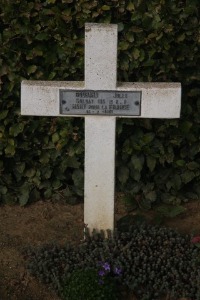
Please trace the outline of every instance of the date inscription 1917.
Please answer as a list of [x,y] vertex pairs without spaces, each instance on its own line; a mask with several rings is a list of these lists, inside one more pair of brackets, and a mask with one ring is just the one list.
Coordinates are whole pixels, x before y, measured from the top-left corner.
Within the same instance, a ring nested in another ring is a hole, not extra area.
[[60,90],[60,114],[69,115],[100,115],[123,116],[139,116],[141,113],[141,101],[142,91],[113,91],[79,90]]

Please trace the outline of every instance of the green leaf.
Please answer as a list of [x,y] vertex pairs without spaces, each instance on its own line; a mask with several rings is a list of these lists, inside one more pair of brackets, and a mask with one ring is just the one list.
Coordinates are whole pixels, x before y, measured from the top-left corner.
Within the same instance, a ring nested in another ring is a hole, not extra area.
[[181,123],[180,128],[182,132],[182,133],[186,134],[189,133],[190,130],[192,126],[192,122],[186,121],[185,121]]
[[37,71],[37,66],[36,65],[32,65],[27,68],[27,73],[30,74],[35,73],[36,69]]
[[9,134],[15,137],[20,133],[23,132],[24,126],[24,124],[23,123],[19,123],[17,124],[16,124],[10,127],[9,132]]
[[44,195],[45,198],[48,199],[52,196],[52,188],[47,188],[49,189],[45,190]]
[[41,40],[39,41],[46,40],[49,38],[49,37],[47,33],[43,32],[40,33],[35,36],[36,41],[37,40]]
[[123,31],[124,27],[124,24],[122,23],[118,23],[118,32],[119,32]]
[[185,161],[183,160],[178,160],[175,162],[177,166],[182,167],[185,165]]
[[[134,41],[134,34],[132,32],[128,32],[126,35],[126,39],[131,43],[135,42]],[[134,55],[133,54],[133,56],[134,56]]]
[[120,182],[123,183],[124,183],[128,180],[129,176],[129,169],[125,166],[120,166],[117,171],[117,176]]
[[182,175],[181,173],[181,178],[184,183],[186,184],[190,182],[195,176],[195,173],[191,171],[185,171]]
[[156,200],[157,196],[155,191],[151,191],[145,194],[145,198],[151,202],[157,201]]
[[9,111],[10,110],[2,110],[4,111],[0,111],[0,120],[2,120],[6,118]]
[[48,152],[44,153],[40,156],[40,157],[39,161],[43,164],[47,164],[49,161],[50,157],[50,153]]
[[21,186],[20,191],[19,200],[20,206],[23,206],[27,204],[29,199],[30,187],[28,183],[25,183]]
[[128,208],[129,210],[133,210],[137,208],[138,206],[137,202],[135,201],[133,196],[129,194],[130,195],[124,195],[122,199],[125,204]]
[[149,144],[150,143],[154,140],[155,134],[156,133],[151,133],[153,132],[145,134],[144,134],[142,138],[142,140],[143,140],[145,144]]
[[172,181],[173,181],[173,186],[175,190],[176,188],[177,192],[181,187],[182,183],[180,175],[176,174],[175,174]]
[[5,195],[6,194],[8,190],[6,186],[2,186],[1,184],[0,189],[0,193],[1,195]]
[[75,169],[72,175],[72,178],[74,182],[75,186],[80,187],[84,186],[83,185],[84,175],[83,171],[79,169]]
[[143,167],[144,162],[144,158],[141,156],[137,156],[133,155],[131,158],[132,166],[133,164],[134,169],[140,172],[141,172],[141,171]]
[[35,175],[36,171],[36,170],[32,168],[27,170],[26,169],[25,176],[29,177],[33,177]]
[[186,192],[186,194],[185,194],[188,199],[197,200],[199,199],[199,197],[196,193],[190,192]]
[[141,172],[137,170],[131,170],[131,175],[134,180],[138,182],[141,180]]
[[14,145],[7,145],[5,149],[5,154],[8,155],[14,156],[15,152],[15,148]]
[[29,199],[31,202],[34,201],[40,200],[40,195],[39,191],[35,188],[31,191],[29,198]]
[[184,41],[185,39],[185,33],[182,34],[177,37],[177,41],[180,42]]
[[110,6],[106,5],[104,5],[100,8],[104,11],[106,11],[110,10]]
[[52,170],[50,166],[46,166],[48,167],[45,167],[43,174],[44,174],[44,178],[48,179],[51,178],[52,172]]
[[140,56],[140,50],[136,48],[134,48],[134,51],[133,49],[132,54],[135,60],[137,60]]
[[173,218],[185,212],[187,210],[182,206],[172,206],[166,205],[162,205],[155,210],[160,214],[161,214],[166,217]]
[[66,162],[67,166],[73,168],[79,168],[80,166],[80,162],[78,162],[76,157],[67,157]]
[[25,163],[23,162],[21,163],[17,163],[15,167],[16,170],[21,174],[24,172],[25,168]]
[[130,0],[126,8],[128,11],[134,11],[135,9],[134,3],[131,1]]
[[27,192],[23,193],[20,197],[19,195],[19,202],[20,206],[24,206],[28,203],[29,197],[29,192]]
[[156,159],[155,158],[151,156],[147,156],[146,161],[147,159],[147,165],[150,171],[153,172],[155,168],[156,164]]
[[55,179],[52,184],[53,188],[55,189],[59,189],[62,185],[61,181],[57,179]]
[[125,41],[123,41],[119,43],[119,46],[120,50],[124,50],[123,51],[128,49],[129,45],[129,43]]
[[192,161],[194,162],[190,162],[187,164],[187,168],[190,170],[194,170],[199,169],[199,165],[200,167],[199,163]]
[[57,143],[59,141],[60,137],[58,133],[54,133],[52,136],[52,139],[53,143]]

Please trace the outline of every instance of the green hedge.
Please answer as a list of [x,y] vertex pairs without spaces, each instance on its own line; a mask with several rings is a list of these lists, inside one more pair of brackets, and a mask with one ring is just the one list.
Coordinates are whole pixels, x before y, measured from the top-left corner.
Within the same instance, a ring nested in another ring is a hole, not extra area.
[[123,1],[65,0],[6,1],[1,0],[0,15],[0,81],[1,87],[0,112],[0,202],[18,202],[22,205],[41,198],[65,198],[72,201],[83,197],[83,178],[84,140],[83,119],[61,118],[20,117],[20,84],[22,79],[43,80],[84,80],[84,22],[93,22],[114,23],[119,25],[118,61],[118,81],[154,81],[181,82],[183,90],[182,97],[182,114],[180,120],[140,120],[122,119],[117,122],[117,131],[116,184],[118,189],[126,193],[140,205],[149,209],[154,202],[179,203],[188,199],[200,197],[200,87],[200,30],[200,5],[199,0],[180,1],[174,0],[143,0]]

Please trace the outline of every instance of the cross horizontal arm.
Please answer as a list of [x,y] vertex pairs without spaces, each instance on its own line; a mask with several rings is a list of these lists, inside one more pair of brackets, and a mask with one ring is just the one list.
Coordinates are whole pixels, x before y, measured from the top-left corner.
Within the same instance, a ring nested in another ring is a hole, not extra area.
[[[142,91],[141,104],[141,115],[135,117],[140,118],[180,118],[181,100],[181,84],[177,83],[128,83],[118,83],[117,87],[112,91],[122,91],[126,92],[131,91]],[[84,82],[41,81],[23,81],[21,87],[21,115],[44,116],[67,116],[60,113],[59,96],[59,90],[86,90]],[[133,118],[134,116],[125,116],[121,115],[120,117],[129,117]]]

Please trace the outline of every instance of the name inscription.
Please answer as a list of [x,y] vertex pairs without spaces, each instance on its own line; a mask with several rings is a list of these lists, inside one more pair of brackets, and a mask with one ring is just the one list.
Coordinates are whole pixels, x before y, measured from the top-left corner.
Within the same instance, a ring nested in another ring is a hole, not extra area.
[[139,116],[141,113],[141,101],[142,91],[106,91],[84,90],[60,90],[60,114],[69,115],[97,115],[126,116]]

